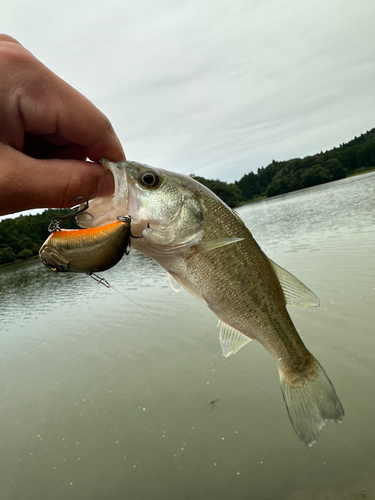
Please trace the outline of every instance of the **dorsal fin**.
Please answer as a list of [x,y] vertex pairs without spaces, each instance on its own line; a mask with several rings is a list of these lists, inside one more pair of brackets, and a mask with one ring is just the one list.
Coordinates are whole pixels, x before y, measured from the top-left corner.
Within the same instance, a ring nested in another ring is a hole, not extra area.
[[318,307],[320,304],[318,297],[307,287],[293,275],[269,259],[272,266],[281,285],[287,305],[288,304],[296,306],[313,307]]
[[244,222],[237,211],[235,209],[231,209],[231,210],[233,214],[236,218],[238,221],[239,222],[244,226],[246,226]]

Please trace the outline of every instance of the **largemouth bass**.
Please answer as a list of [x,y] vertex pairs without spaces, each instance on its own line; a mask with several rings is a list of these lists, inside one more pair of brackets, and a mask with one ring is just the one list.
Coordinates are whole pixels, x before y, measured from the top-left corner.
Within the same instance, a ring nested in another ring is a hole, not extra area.
[[95,273],[104,271],[116,265],[121,259],[129,247],[130,235],[130,218],[128,222],[118,221],[109,224],[95,228],[75,230],[60,229],[52,233],[43,244],[39,251],[39,256],[46,267],[55,272]]
[[322,367],[302,342],[286,309],[287,304],[310,306],[319,306],[318,297],[296,278],[267,258],[239,216],[208,189],[190,177],[130,161],[114,163],[102,159],[102,164],[111,170],[114,176],[116,189],[114,197],[93,200],[90,204],[90,211],[94,216],[94,220],[85,220],[78,218],[79,224],[85,227],[108,223],[118,215],[118,211],[129,214],[132,220],[132,233],[142,237],[133,241],[133,247],[157,261],[170,274],[173,283],[177,283],[212,310],[220,321],[220,340],[225,357],[232,354],[252,339],[259,341],[273,357],[279,370],[282,391],[292,425],[299,438],[309,447],[314,443],[326,421],[341,422],[344,415],[344,410],[333,386]]

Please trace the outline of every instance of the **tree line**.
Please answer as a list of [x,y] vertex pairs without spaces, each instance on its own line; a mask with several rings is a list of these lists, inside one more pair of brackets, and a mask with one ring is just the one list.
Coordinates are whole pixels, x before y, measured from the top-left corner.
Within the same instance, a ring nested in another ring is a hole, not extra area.
[[[49,234],[48,227],[53,217],[64,215],[72,210],[61,210],[49,209],[40,214],[32,215],[21,215],[14,219],[6,219],[0,222],[0,264],[10,263],[20,259],[24,259],[38,254],[39,249]],[[74,218],[64,221],[63,227],[69,229],[77,227],[74,222]]]
[[375,128],[348,142],[325,152],[303,158],[297,158],[285,161],[273,161],[267,166],[258,169],[257,173],[250,172],[234,183],[240,190],[244,201],[250,200],[261,197],[269,197],[309,187],[343,178],[349,175],[366,171],[375,167]]
[[[209,188],[231,207],[235,207],[244,202],[263,197],[269,197],[340,179],[352,174],[363,172],[375,167],[375,128],[348,142],[330,150],[302,158],[297,158],[285,161],[273,161],[268,166],[259,168],[256,173],[250,172],[234,183],[227,183],[223,181],[208,179],[198,176],[191,176]],[[48,226],[52,217],[67,213],[67,210],[45,210],[42,214],[21,216],[14,219],[6,219],[0,222],[0,264],[12,262],[18,259],[23,259],[37,254],[40,247],[48,235]],[[64,228],[75,228],[74,220],[70,219],[64,223]]]

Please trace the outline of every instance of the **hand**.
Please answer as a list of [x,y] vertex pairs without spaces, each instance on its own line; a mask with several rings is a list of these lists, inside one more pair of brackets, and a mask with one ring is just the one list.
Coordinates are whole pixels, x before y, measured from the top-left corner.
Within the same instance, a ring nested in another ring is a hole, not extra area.
[[72,206],[72,199],[79,196],[91,199],[99,195],[110,195],[113,191],[113,176],[97,163],[102,156],[114,161],[124,160],[125,156],[120,143],[108,119],[88,100],[47,68],[15,40],[7,35],[0,35],[0,215],[33,208],[52,207],[60,208]]

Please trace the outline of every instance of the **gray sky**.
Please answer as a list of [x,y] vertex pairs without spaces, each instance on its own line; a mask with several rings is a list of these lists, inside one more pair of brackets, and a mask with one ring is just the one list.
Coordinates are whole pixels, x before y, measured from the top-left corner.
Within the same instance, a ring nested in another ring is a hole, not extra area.
[[125,149],[128,159],[179,172],[230,181],[238,180],[245,174],[272,161],[304,156],[329,149],[375,127],[375,0],[198,0],[104,0],[2,0],[0,6],[0,31],[15,37],[49,67],[90,99],[109,117]]

